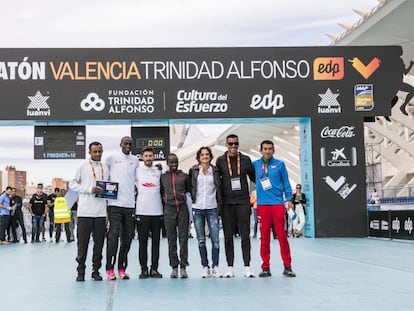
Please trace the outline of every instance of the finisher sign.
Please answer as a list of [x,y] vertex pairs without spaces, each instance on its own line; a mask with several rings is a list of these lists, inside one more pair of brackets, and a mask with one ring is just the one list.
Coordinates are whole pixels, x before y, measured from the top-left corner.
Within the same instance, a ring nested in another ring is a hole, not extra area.
[[143,119],[233,118],[316,117],[361,117],[390,114],[391,101],[401,84],[403,71],[402,52],[400,47],[318,47],[296,48],[241,48],[149,49],[0,49],[0,92],[3,103],[7,105],[7,112],[2,115],[2,120],[97,120],[124,119],[128,120]]

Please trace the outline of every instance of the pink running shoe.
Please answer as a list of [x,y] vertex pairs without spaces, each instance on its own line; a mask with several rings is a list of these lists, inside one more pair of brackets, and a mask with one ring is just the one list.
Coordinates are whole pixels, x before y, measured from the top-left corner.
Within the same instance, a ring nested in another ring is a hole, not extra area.
[[126,280],[130,279],[129,275],[124,271],[126,270],[118,270],[118,274],[120,279],[125,280]]
[[106,279],[109,280],[116,280],[116,276],[115,275],[114,270],[107,270],[106,273]]

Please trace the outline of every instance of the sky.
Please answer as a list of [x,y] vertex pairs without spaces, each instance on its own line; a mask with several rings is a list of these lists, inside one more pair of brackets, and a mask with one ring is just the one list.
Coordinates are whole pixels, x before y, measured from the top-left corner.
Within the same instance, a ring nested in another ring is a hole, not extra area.
[[[188,0],[119,0],[115,1],[103,0],[41,0],[0,0],[0,48],[22,48],[55,47],[59,48],[80,47],[110,47],[114,48],[127,47],[141,48],[146,47],[261,47],[330,45],[331,41],[325,34],[329,33],[338,35],[346,31],[336,23],[352,24],[361,19],[352,9],[369,11],[379,4],[377,0],[254,0],[212,0],[208,1]],[[34,131],[33,126],[5,126],[0,121],[0,170],[4,170],[7,165],[14,165],[17,170],[27,171],[28,182],[49,184],[54,176],[70,180],[81,160],[33,160],[33,143]],[[87,144],[95,139],[104,143],[104,156],[120,151],[119,143],[122,136],[130,135],[130,125],[87,126]],[[204,135],[217,135],[212,124],[210,130],[207,125],[202,127]],[[0,105],[4,108],[5,102],[0,101]],[[1,113],[8,113],[3,108]]]

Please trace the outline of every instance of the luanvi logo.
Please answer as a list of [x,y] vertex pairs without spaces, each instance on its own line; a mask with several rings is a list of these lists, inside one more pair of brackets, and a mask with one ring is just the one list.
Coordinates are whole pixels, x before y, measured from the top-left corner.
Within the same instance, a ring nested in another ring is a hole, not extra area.
[[353,58],[348,61],[351,62],[353,67],[366,79],[367,79],[380,67],[381,61],[376,57],[374,57],[366,66],[357,56]]
[[320,96],[321,100],[319,104],[318,105],[318,113],[324,113],[322,114],[331,113],[341,113],[341,107],[337,99],[339,95],[339,93],[334,93],[328,88],[324,94],[317,94]]
[[50,116],[50,108],[48,104],[47,103],[48,98],[49,100],[49,96],[43,96],[39,90],[38,90],[34,96],[28,96],[30,102],[27,108],[27,116]]
[[344,75],[344,57],[319,57],[314,60],[313,64],[314,76],[314,80],[339,80],[343,79]]
[[96,111],[101,111],[105,108],[105,104],[104,100],[101,99],[98,94],[92,92],[88,94],[86,98],[81,101],[80,106],[82,110],[88,112],[92,110],[92,109]]
[[328,186],[332,189],[342,197],[342,199],[346,199],[353,191],[357,186],[356,184],[351,185],[347,182],[346,181],[346,177],[342,176],[341,176],[336,180],[332,179],[332,177],[328,176],[324,177],[323,178]]
[[327,154],[326,147],[322,147],[321,149],[320,147],[320,152],[321,166],[326,167],[324,166],[333,167],[345,167],[356,166],[357,164],[357,160],[356,147],[352,147],[350,151],[347,155],[344,148],[346,147],[338,148],[334,148],[334,150],[330,151],[331,158],[327,160]]

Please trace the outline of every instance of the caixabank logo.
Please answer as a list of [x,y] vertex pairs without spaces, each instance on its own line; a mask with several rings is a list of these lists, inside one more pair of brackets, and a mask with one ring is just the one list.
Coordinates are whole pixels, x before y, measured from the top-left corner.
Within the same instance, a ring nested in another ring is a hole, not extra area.
[[357,165],[357,156],[356,147],[351,147],[347,149],[344,147],[333,148],[326,150],[328,149],[325,147],[320,148],[320,152],[321,166],[324,167],[326,166],[331,167],[349,167]]

